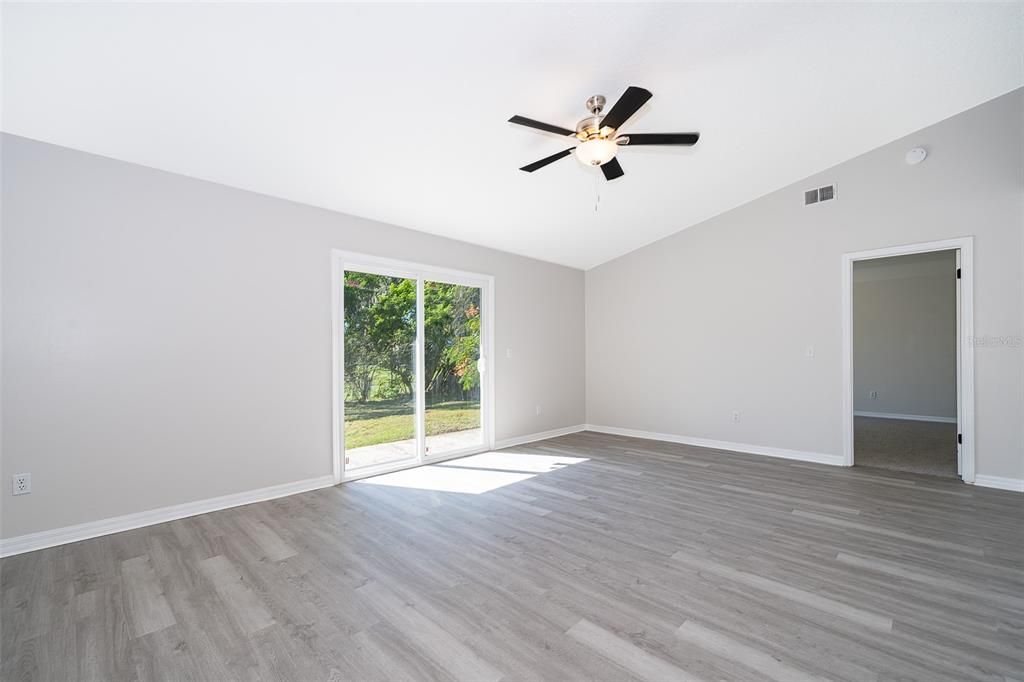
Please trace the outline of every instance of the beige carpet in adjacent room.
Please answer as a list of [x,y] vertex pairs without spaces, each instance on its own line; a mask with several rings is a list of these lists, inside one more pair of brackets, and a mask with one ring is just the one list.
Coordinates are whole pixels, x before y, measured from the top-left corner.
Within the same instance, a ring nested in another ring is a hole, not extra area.
[[957,477],[956,439],[957,425],[953,423],[915,421],[857,416],[855,420],[854,465],[953,478]]

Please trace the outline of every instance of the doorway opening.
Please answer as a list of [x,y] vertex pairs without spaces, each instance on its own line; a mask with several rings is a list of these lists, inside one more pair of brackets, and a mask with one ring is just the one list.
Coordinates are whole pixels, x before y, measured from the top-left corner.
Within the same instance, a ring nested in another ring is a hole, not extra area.
[[492,277],[338,251],[333,254],[334,417],[335,480],[351,480],[485,451],[493,446],[493,378],[488,364],[493,322]]
[[846,254],[843,258],[844,325],[844,452],[846,464],[920,474],[974,482],[973,429],[973,368],[972,239],[966,238]]

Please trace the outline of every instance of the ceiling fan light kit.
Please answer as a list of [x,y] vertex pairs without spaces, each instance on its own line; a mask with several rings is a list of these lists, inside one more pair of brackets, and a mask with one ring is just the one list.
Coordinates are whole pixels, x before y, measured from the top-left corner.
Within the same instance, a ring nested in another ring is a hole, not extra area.
[[595,166],[599,166],[609,161],[614,157],[617,150],[617,145],[614,140],[606,138],[595,138],[584,141],[575,148],[574,152],[578,160],[585,165]]
[[658,145],[691,146],[699,140],[699,133],[664,133],[619,135],[618,130],[653,96],[648,90],[635,86],[630,86],[606,115],[602,115],[606,101],[603,95],[594,95],[587,100],[585,106],[591,115],[578,122],[575,131],[516,115],[510,118],[509,122],[563,136],[576,138],[577,145],[522,167],[520,170],[531,173],[572,153],[584,165],[601,167],[606,179],[612,180],[622,176],[624,172],[615,157],[619,147],[643,145]]

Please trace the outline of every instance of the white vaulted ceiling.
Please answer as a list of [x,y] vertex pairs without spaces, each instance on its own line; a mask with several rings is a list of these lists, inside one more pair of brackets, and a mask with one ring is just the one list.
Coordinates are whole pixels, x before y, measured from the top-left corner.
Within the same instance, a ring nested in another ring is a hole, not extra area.
[[[1021,4],[780,4],[355,5],[6,4],[3,8],[3,127],[6,132],[577,267],[591,267],[1009,91],[1024,84]],[[598,92],[613,102],[627,85],[645,86],[655,95],[624,131],[703,133],[694,149],[619,151],[625,177],[610,183],[569,157],[531,175],[516,168],[567,147],[562,139],[505,123],[516,113],[569,128],[585,115],[584,99]]]

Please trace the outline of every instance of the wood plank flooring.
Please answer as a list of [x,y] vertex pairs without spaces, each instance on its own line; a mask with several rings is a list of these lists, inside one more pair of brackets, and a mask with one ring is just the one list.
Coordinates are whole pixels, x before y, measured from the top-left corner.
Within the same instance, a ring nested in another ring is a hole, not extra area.
[[458,459],[436,474],[487,486],[490,480],[525,470],[534,477],[476,494],[354,483],[8,558],[0,562],[3,680],[753,680],[1024,680],[1024,495],[912,475],[839,468],[584,432],[504,451],[498,467]]

